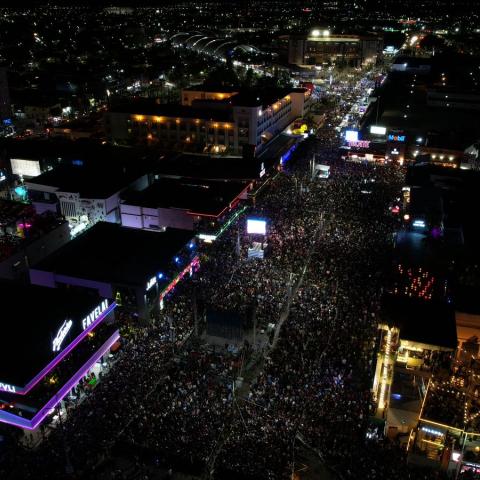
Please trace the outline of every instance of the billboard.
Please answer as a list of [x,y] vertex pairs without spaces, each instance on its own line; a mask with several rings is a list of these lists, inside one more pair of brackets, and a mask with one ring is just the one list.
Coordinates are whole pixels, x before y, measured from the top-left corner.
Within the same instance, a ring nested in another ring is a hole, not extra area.
[[247,219],[247,233],[250,234],[258,234],[265,235],[266,233],[266,221],[262,219],[258,219],[251,218]]
[[371,134],[384,135],[386,134],[386,127],[373,125],[371,126],[370,127],[370,132]]
[[345,140],[348,141],[358,141],[358,131],[352,130],[346,130],[345,133]]
[[39,160],[21,159],[16,158],[12,158],[11,163],[12,173],[15,175],[21,175],[27,177],[34,177],[38,176],[42,173],[41,171],[40,164]]

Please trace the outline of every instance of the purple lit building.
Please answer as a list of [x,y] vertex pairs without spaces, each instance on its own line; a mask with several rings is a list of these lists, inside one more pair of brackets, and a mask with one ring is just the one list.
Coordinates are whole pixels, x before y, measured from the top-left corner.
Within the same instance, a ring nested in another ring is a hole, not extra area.
[[75,288],[55,289],[39,286],[2,283],[0,287],[2,292],[2,307],[4,315],[2,325],[2,347],[0,351],[0,422],[12,425],[33,432],[42,424],[56,421],[68,413],[98,381],[108,366],[111,351],[119,347],[120,334],[114,320],[115,302],[101,297],[95,291]]

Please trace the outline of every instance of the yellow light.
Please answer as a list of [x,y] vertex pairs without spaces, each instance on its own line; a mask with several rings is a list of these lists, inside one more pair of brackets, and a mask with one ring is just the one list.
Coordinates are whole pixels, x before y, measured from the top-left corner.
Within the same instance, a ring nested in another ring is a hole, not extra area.
[[386,397],[388,381],[389,377],[389,369],[391,361],[390,357],[392,353],[392,334],[393,328],[391,329],[387,327],[386,339],[385,344],[384,359],[382,367],[381,381],[381,385],[378,406],[379,410],[385,408],[386,404],[385,397]]
[[180,124],[180,119],[176,119],[175,123],[176,121],[176,124]]
[[163,121],[163,118],[159,116],[155,116],[154,119],[155,122],[160,123]]
[[150,132],[147,136],[148,141],[149,140],[152,140],[153,137],[151,133]]
[[215,123],[214,126],[214,128],[218,128],[218,123]]
[[140,122],[144,120],[145,119],[144,115],[141,115],[137,114],[139,115],[134,115],[134,120],[138,122]]

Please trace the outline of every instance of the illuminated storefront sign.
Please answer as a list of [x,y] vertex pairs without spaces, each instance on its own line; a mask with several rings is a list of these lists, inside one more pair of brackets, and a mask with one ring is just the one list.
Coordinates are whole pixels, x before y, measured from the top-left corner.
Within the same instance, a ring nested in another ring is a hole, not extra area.
[[265,165],[262,161],[260,168],[260,170],[259,177],[262,178],[265,174],[266,172]]
[[55,353],[56,352],[61,350],[61,346],[65,338],[69,332],[73,324],[73,320],[65,320],[60,328],[57,333],[52,343],[52,349]]
[[107,310],[109,306],[108,304],[108,300],[105,300],[97,307],[86,317],[82,320],[82,322],[83,330],[87,329],[94,321],[98,319],[101,314],[106,310]]
[[12,385],[0,382],[0,391],[3,391],[12,393],[16,393],[16,387]]
[[199,239],[206,241],[208,243],[210,243],[216,240],[217,236],[216,235],[208,234],[200,234],[198,235]]
[[148,281],[146,289],[147,291],[151,289],[155,284],[156,286],[157,280],[156,276],[155,276]]
[[[51,362],[47,365],[33,378],[23,387],[13,386],[9,384],[0,382],[0,391],[4,391],[21,395],[26,395],[74,349],[105,317],[116,308],[117,303],[113,302],[108,306],[108,300],[104,300],[96,309],[83,320],[84,330],[68,345],[62,349],[61,348],[63,341],[73,326],[72,320],[65,321],[56,336],[53,347],[55,352],[59,352]],[[67,322],[72,322],[72,326],[68,327]]]
[[422,426],[421,430],[425,432],[433,435],[442,436],[444,435],[444,432],[428,427],[424,426]]
[[407,136],[403,135],[389,134],[388,136],[388,140],[390,141],[401,142],[405,142]]
[[359,140],[357,141],[349,141],[347,142],[349,147],[364,148],[369,148],[370,146],[370,141],[364,140]]
[[4,410],[0,410],[0,423],[4,423],[25,429],[34,430],[44,421],[47,416],[51,414],[53,410],[71,390],[91,369],[110,349],[120,339],[120,335],[117,329],[112,335],[92,357],[75,373],[35,415],[31,420],[14,414]]

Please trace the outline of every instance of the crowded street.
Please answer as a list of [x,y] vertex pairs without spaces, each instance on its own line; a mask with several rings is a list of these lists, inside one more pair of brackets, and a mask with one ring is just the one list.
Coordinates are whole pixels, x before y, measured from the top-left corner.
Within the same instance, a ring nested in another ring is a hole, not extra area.
[[[201,249],[201,270],[169,294],[164,308],[146,328],[135,324],[125,312],[118,320],[124,330],[124,344],[113,366],[92,393],[55,430],[44,432],[45,440],[34,452],[27,449],[8,452],[0,474],[1,479],[110,478],[160,478],[160,471],[171,478],[270,479],[292,478],[306,451],[313,452],[319,463],[330,469],[332,478],[359,479],[420,479],[433,477],[407,467],[402,451],[379,433],[367,438],[374,406],[371,391],[374,372],[379,298],[388,268],[395,220],[387,207],[400,192],[404,173],[398,165],[349,164],[339,159],[339,139],[333,123],[349,109],[349,105],[336,104],[323,128],[300,145],[282,172],[277,173],[256,201],[218,241]],[[264,332],[272,325],[267,343],[259,348],[246,342],[240,349],[213,347],[202,338],[207,310],[214,308],[223,312],[236,311],[249,318],[254,310],[256,330]],[[247,252],[251,239],[245,228],[247,216],[267,218],[268,253],[264,259],[248,259]],[[331,167],[330,179],[311,178],[310,160],[315,154],[316,160]],[[180,473],[191,477],[174,477]]]

